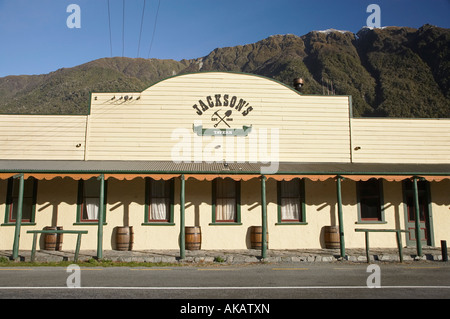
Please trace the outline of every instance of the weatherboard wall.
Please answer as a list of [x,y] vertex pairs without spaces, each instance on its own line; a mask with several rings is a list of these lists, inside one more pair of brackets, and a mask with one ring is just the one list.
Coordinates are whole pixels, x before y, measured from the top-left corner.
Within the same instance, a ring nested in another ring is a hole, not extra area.
[[0,139],[1,159],[30,159],[43,160],[59,159],[70,160],[84,160],[86,123],[87,117],[68,115],[64,116],[58,115],[0,115]]
[[[277,82],[257,76],[227,73],[201,73],[174,77],[156,84],[141,93],[92,93],[91,113],[88,120],[86,160],[102,160],[114,158],[120,160],[146,160],[221,161],[225,159],[229,161],[258,161],[269,160],[309,162],[350,162],[349,117],[349,96],[304,96]],[[193,131],[193,126],[200,126],[204,129],[213,129],[217,123],[217,129],[241,129],[251,126],[251,133],[247,136],[199,136]],[[242,109],[238,111],[238,103],[244,101]],[[206,110],[202,109],[201,102],[207,106]],[[235,107],[231,107],[235,96]],[[226,117],[226,122],[219,120]]]
[[369,118],[359,119],[351,118],[352,134],[352,145],[354,149],[352,156],[353,162],[392,163],[448,163],[450,160],[450,120],[438,119],[371,119]]

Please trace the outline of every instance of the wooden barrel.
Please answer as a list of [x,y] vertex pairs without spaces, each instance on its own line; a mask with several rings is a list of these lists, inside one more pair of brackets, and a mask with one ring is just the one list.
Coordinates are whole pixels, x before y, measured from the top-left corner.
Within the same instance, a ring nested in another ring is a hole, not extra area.
[[[63,234],[61,233],[62,234],[57,234],[56,243],[56,249],[57,251],[61,251],[62,250],[63,238]],[[63,227],[61,226],[57,226],[57,230],[63,230]]]
[[185,249],[190,250],[200,250],[201,248],[201,243],[202,239],[201,234],[201,227],[199,226],[194,226],[192,227],[185,227]]
[[[45,234],[44,239],[44,250],[57,251],[58,251],[62,250],[63,236],[63,234],[49,233],[51,234]],[[45,229],[43,230],[61,230],[64,228],[60,226],[56,227],[48,226],[43,228]]]
[[[251,248],[254,249],[262,249],[262,226],[251,226]],[[266,240],[268,244],[269,241],[269,235],[267,231],[266,236]]]
[[125,251],[132,250],[134,239],[133,227],[131,226],[125,226],[121,227],[117,227],[116,232],[116,250],[123,251]]
[[340,247],[340,241],[339,230],[338,226],[325,226],[324,228],[325,246],[326,248],[333,249],[339,249]]
[[130,235],[129,250],[131,251],[133,249],[134,239],[134,235],[133,226],[129,226],[131,234]]

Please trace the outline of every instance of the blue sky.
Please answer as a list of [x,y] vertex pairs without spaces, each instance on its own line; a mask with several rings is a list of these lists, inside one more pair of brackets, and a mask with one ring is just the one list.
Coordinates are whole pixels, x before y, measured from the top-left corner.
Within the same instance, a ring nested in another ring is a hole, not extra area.
[[[71,67],[105,57],[117,56],[182,60],[203,57],[216,48],[253,43],[276,34],[294,34],[300,36],[313,30],[336,29],[357,32],[364,26],[369,15],[366,11],[369,4],[378,4],[381,10],[381,26],[407,26],[417,28],[427,23],[450,29],[450,0],[319,0],[315,1],[293,0],[146,0],[142,29],[140,33],[144,0],[125,0],[125,24],[123,18],[123,0],[109,0],[110,6],[112,49],[111,49],[108,13],[108,0],[0,0],[0,77],[11,75],[48,73],[63,67]],[[71,13],[66,11],[69,4],[77,4],[81,10],[80,18],[81,28],[68,28],[66,22]],[[158,4],[159,6],[156,29],[154,29]]]

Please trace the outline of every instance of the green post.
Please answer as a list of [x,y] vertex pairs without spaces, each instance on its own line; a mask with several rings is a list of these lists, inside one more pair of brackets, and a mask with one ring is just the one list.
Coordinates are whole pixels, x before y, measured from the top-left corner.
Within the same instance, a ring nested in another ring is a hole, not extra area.
[[181,175],[180,199],[180,259],[185,259],[186,256],[185,251],[185,176]]
[[369,245],[369,233],[367,230],[365,233],[366,250],[366,255],[367,263],[370,263]]
[[341,184],[342,178],[341,176],[337,176],[337,193],[338,213],[339,230],[340,242],[340,253],[342,258],[346,257],[345,256],[345,250],[344,229],[343,217],[342,200],[342,195]]
[[402,244],[401,235],[401,230],[397,230],[396,233],[397,244],[399,253],[400,262],[403,262]]
[[422,255],[422,246],[421,242],[420,225],[420,209],[419,205],[418,188],[417,182],[418,178],[414,177],[413,183],[414,187],[414,196],[415,216],[415,230],[416,240],[417,254],[420,258]]
[[102,259],[103,255],[103,230],[104,218],[103,220],[104,212],[104,176],[102,173],[98,178],[100,181],[100,190],[99,207],[98,226],[98,230],[97,251],[97,257],[98,259]]
[[262,175],[261,182],[261,197],[262,219],[262,243],[261,248],[262,246],[261,257],[266,259],[267,255],[267,214],[266,193],[266,177]]
[[15,233],[13,247],[13,252],[12,259],[15,260],[18,258],[19,250],[20,232],[21,228],[22,214],[23,203],[24,187],[24,174],[19,174],[21,175],[17,175],[13,178],[19,178],[19,192],[18,197],[17,210],[15,228]]

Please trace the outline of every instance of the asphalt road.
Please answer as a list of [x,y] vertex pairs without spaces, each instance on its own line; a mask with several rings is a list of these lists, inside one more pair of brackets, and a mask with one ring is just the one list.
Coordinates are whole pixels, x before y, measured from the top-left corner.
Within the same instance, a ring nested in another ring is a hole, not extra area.
[[[450,263],[426,262],[377,264],[380,268],[369,269],[367,264],[334,263],[237,265],[193,266],[146,268],[139,267],[81,268],[79,272],[60,267],[0,267],[0,298],[16,299],[20,298],[79,299],[94,299],[98,298],[117,299],[123,298],[160,300],[162,304],[174,299],[176,306],[172,307],[172,311],[187,311],[188,307],[199,305],[204,301],[215,302],[216,309],[233,311],[232,305],[227,308],[227,300],[240,300],[248,304],[255,303],[253,311],[264,309],[262,305],[266,300],[268,304],[274,300],[321,299],[325,298],[366,299],[407,299],[416,298],[423,299],[450,298]],[[191,308],[192,311],[206,310],[206,308]],[[80,286],[68,289],[68,285]]]

